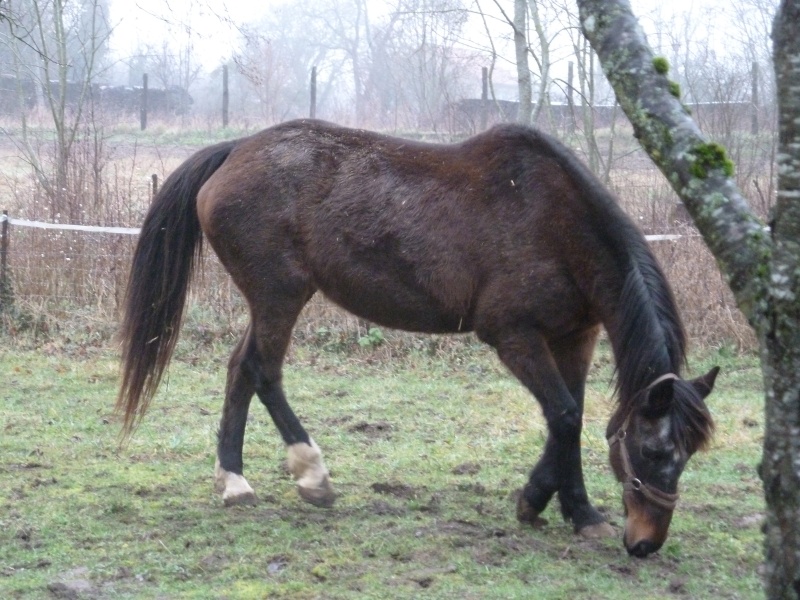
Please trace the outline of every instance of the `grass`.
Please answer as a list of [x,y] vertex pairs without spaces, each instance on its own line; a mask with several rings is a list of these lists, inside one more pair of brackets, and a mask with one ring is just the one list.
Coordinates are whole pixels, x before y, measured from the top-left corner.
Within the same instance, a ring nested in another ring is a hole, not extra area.
[[[256,507],[224,508],[212,485],[216,426],[224,387],[224,355],[182,348],[149,415],[126,447],[118,447],[119,424],[112,412],[119,365],[111,352],[74,345],[0,349],[0,598],[47,598],[65,591],[89,598],[631,598],[761,598],[763,496],[755,470],[762,437],[762,397],[757,359],[720,350],[695,357],[692,371],[703,372],[713,363],[724,367],[710,404],[718,425],[712,450],[693,459],[682,479],[682,497],[665,547],[646,561],[627,557],[619,539],[588,541],[577,538],[551,505],[548,526],[536,531],[516,523],[512,495],[522,485],[544,442],[545,428],[538,407],[487,350],[467,343],[434,353],[420,351],[387,360],[385,348],[347,354],[300,346],[293,351],[286,369],[285,388],[296,411],[322,448],[340,498],[333,510],[316,509],[299,501],[284,465],[285,453],[264,408],[253,403],[245,446],[245,473],[260,499]],[[610,408],[610,362],[607,351],[600,351],[590,380],[584,440],[584,468],[591,497],[616,525],[622,525],[620,489],[609,473],[603,432]]]

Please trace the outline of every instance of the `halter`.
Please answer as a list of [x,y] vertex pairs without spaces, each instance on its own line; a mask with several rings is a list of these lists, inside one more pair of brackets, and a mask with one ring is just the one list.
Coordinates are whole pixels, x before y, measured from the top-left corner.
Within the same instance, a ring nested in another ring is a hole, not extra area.
[[[679,493],[671,494],[658,489],[636,477],[624,439],[626,438],[627,430],[632,415],[632,411],[627,416],[620,429],[608,438],[608,442],[610,449],[616,442],[620,443],[620,454],[625,481],[623,483],[623,491],[639,492],[650,502],[666,510],[673,511],[679,498]],[[662,381],[673,379],[680,379],[675,374],[669,373],[656,379],[646,388],[645,393]]]

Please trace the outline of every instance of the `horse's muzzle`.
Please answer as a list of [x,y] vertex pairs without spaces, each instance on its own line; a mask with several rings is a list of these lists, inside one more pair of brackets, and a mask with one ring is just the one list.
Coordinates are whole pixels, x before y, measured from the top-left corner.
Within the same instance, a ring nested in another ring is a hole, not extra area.
[[662,544],[653,542],[647,540],[643,540],[638,542],[631,547],[626,546],[626,549],[629,555],[639,558],[645,558],[649,555],[659,550]]

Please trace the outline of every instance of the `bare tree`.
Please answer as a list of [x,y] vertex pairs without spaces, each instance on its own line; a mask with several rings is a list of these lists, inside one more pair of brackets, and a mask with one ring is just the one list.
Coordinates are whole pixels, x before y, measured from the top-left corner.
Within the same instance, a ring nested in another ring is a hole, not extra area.
[[[371,111],[394,117],[392,124],[427,130],[437,129],[443,108],[462,94],[462,82],[468,72],[465,67],[468,57],[457,52],[455,46],[468,15],[459,0],[399,0],[381,26],[372,26],[372,55],[365,95],[370,102],[379,101],[377,106],[371,105]],[[391,106],[394,115],[387,115],[385,110]],[[390,121],[386,120],[381,124],[388,125]]]
[[540,74],[537,98],[531,119],[532,123],[537,123],[540,115],[543,109],[550,106],[549,90],[550,82],[551,54],[551,43],[541,16],[540,3],[536,1],[530,1],[528,5],[530,16],[539,45],[539,53],[532,52],[532,55],[537,64]]
[[72,188],[69,167],[77,137],[91,102],[91,86],[110,32],[105,9],[106,0],[85,0],[79,3],[68,3],[63,0],[21,0],[13,8],[16,17],[13,35],[6,35],[3,40],[6,52],[11,54],[14,73],[23,93],[23,82],[34,82],[40,100],[55,130],[55,138],[52,148],[52,161],[48,157],[41,142],[30,129],[28,116],[25,110],[20,111],[22,133],[20,148],[50,202],[52,216],[68,212],[68,202]]
[[[326,65],[326,49],[319,43],[322,33],[313,22],[309,23],[297,8],[289,5],[283,5],[274,10],[255,26],[241,29],[242,48],[232,57],[237,70],[246,80],[250,92],[255,94],[258,101],[259,117],[267,123],[305,115],[308,109],[308,91],[309,75],[314,65]],[[318,103],[324,105],[330,85],[331,68],[322,69],[318,81],[319,94]]]
[[352,87],[351,91],[354,109],[352,116],[357,124],[362,123],[365,117],[365,82],[368,70],[363,67],[369,63],[371,55],[371,25],[367,0],[328,0],[305,9],[304,20],[320,32],[320,38],[311,43],[325,48],[332,64],[348,65]]
[[782,0],[773,28],[774,56],[780,114],[779,182],[777,202],[769,226],[755,215],[732,180],[733,166],[722,147],[708,142],[671,92],[665,61],[656,60],[626,0],[578,0],[583,31],[594,47],[640,142],[676,190],[725,274],[736,301],[754,329],[759,342],[765,386],[766,419],[763,458],[760,468],[767,504],[766,537],[767,580],[766,589],[768,598],[800,598],[800,591],[800,438],[800,230],[800,94],[800,39],[795,28],[800,20],[800,0]]
[[160,85],[164,89],[177,86],[187,90],[193,85],[202,72],[202,68],[194,56],[194,41],[188,36],[181,43],[178,49],[174,47],[172,41],[163,41],[160,47],[150,49],[145,51],[146,61],[146,69]]
[[519,99],[519,106],[517,121],[524,124],[530,124],[532,113],[532,90],[531,75],[528,60],[528,53],[527,0],[514,0],[514,14],[512,22],[518,81]]

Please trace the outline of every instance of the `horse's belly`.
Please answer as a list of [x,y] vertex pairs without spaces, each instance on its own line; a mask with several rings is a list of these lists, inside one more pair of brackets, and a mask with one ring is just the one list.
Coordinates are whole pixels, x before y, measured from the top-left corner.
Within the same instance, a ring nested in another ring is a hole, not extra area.
[[435,298],[407,289],[398,289],[397,285],[390,288],[376,286],[366,289],[361,286],[321,286],[321,290],[325,296],[338,305],[355,315],[376,324],[387,327],[408,331],[426,333],[455,333],[472,331],[472,316],[469,310],[452,310],[445,307]]

